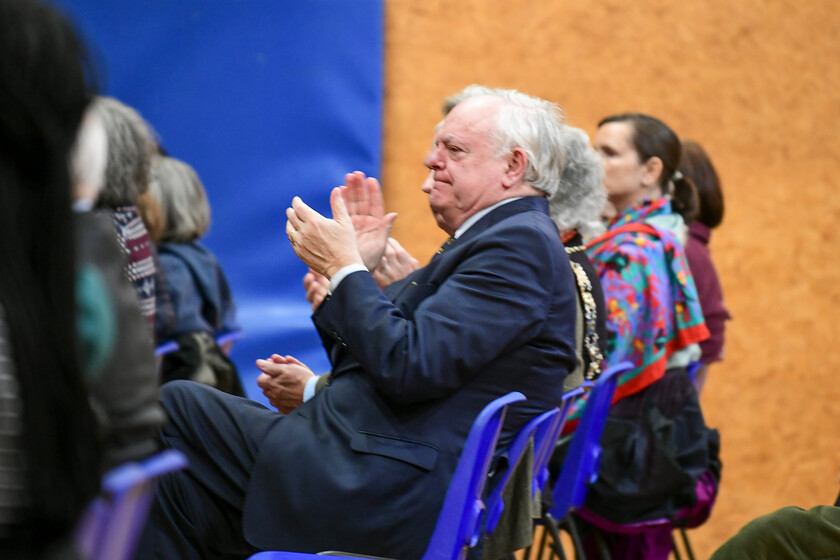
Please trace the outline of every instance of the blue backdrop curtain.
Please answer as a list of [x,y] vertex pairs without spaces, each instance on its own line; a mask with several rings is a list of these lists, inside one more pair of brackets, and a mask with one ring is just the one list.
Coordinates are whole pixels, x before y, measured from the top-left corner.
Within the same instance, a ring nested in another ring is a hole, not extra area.
[[379,176],[381,146],[383,19],[382,0],[148,0],[61,0],[56,2],[76,23],[93,52],[103,92],[136,108],[155,127],[168,153],[193,165],[206,187],[213,211],[213,224],[203,242],[216,253],[232,284],[244,337],[235,343],[232,355],[250,397],[266,403],[255,382],[258,372],[253,362],[274,353],[294,355],[318,371],[330,367],[311,322],[301,283],[306,268],[295,256],[285,235],[285,210],[295,194],[329,217],[329,190],[342,183],[344,173],[356,169]]

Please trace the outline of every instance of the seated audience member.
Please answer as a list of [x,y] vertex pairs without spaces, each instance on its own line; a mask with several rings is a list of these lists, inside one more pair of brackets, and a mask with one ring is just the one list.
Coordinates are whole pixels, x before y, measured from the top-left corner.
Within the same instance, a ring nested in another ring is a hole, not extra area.
[[92,107],[105,128],[108,140],[108,158],[105,183],[97,201],[96,208],[108,212],[112,217],[120,246],[127,259],[126,274],[136,291],[140,308],[150,327],[154,329],[156,304],[155,299],[155,265],[152,240],[138,210],[138,197],[147,191],[149,182],[149,172],[152,154],[157,150],[153,131],[137,111],[113,98],[100,96],[94,100]]
[[727,541],[711,556],[711,560],[826,560],[840,558],[840,507],[835,506],[821,505],[807,510],[797,507],[786,507],[752,520]]
[[159,205],[150,192],[146,191],[137,198],[137,210],[149,234],[153,249],[152,254],[155,270],[154,282],[155,292],[155,308],[154,325],[155,345],[161,345],[169,339],[175,326],[175,313],[168,293],[165,279],[157,250],[162,232],[163,224],[163,219]]
[[[560,232],[575,273],[578,298],[577,368],[566,377],[565,391],[580,386],[584,379],[593,380],[598,376],[606,345],[606,324],[603,294],[595,269],[584,250],[583,235],[590,239],[604,230],[600,220],[601,210],[606,202],[606,192],[603,187],[603,169],[599,155],[590,147],[588,135],[580,129],[564,126],[563,133],[566,160],[557,191],[550,199],[550,213]],[[263,377],[262,381],[280,405],[280,410],[286,412],[304,400],[303,385],[313,374],[299,367],[299,363],[290,360],[283,377],[273,380]],[[418,267],[417,261],[394,238],[389,238],[385,253],[372,274],[382,288],[405,277]],[[328,292],[328,283],[324,277],[310,270],[304,277],[306,296],[315,311]],[[462,99],[454,97],[445,102],[443,112],[447,113]],[[271,357],[277,363],[287,363],[285,358]],[[307,398],[315,392],[311,390],[306,393]],[[347,175],[345,181],[353,180]],[[433,180],[431,174],[427,181]]]
[[227,280],[215,255],[199,242],[210,226],[210,208],[204,187],[192,167],[177,159],[165,156],[155,156],[153,160],[152,179],[149,192],[160,209],[161,223],[158,250],[159,258],[166,284],[167,298],[173,307],[175,320],[168,336],[179,344],[179,350],[164,356],[161,367],[161,377],[163,382],[175,379],[189,379],[204,383],[230,393],[245,396],[236,368],[216,342],[215,336],[220,333],[239,330],[232,295]]
[[600,375],[601,365],[606,347],[607,334],[604,298],[597,272],[585,251],[584,239],[590,239],[603,232],[600,214],[606,200],[606,192],[603,186],[603,167],[598,155],[590,145],[588,134],[579,129],[567,126],[564,129],[564,145],[566,149],[566,163],[557,192],[550,199],[550,213],[558,228],[576,278],[578,301],[577,351],[579,367],[567,377],[565,385],[567,391],[580,386],[584,380],[593,381]]
[[[598,275],[586,254],[582,235],[591,238],[604,231],[599,216],[606,200],[606,192],[603,187],[603,168],[600,158],[591,146],[587,134],[579,129],[564,125],[562,136],[566,159],[556,192],[549,199],[549,212],[561,235],[575,275],[577,294],[576,350],[577,366],[566,378],[564,391],[580,386],[584,379],[595,380],[600,373],[600,366],[606,346],[606,315]],[[529,545],[533,524],[530,506],[531,496],[530,457],[522,463],[529,467],[514,475],[505,492],[504,500],[507,505],[498,529],[483,546],[484,558],[497,558]],[[303,383],[313,375],[298,362],[289,361],[282,374],[272,377],[264,376],[259,380],[280,410],[291,410],[303,400]],[[417,261],[393,238],[388,238],[388,246],[373,275],[383,287],[408,275],[416,268]],[[327,293],[327,282],[323,277],[310,271],[304,279],[307,297],[315,310]],[[446,113],[463,101],[463,97],[453,97],[444,104]],[[286,359],[274,356],[272,361],[281,365]],[[316,383],[322,386],[329,377],[322,377]]]
[[55,559],[78,559],[71,533],[84,507],[100,488],[100,456],[95,417],[89,403],[78,359],[76,328],[76,276],[68,162],[82,115],[92,96],[82,64],[88,59],[72,25],[51,7],[36,0],[0,1],[0,252],[0,495],[0,555],[4,560]]
[[694,383],[699,394],[702,389],[710,364],[722,360],[725,334],[725,321],[732,318],[724,305],[721,284],[712,260],[708,246],[712,230],[722,223],[724,211],[724,201],[719,179],[716,171],[704,149],[696,142],[685,139],[682,143],[682,156],[679,168],[681,173],[692,181],[697,189],[699,205],[698,215],[689,225],[689,234],[685,247],[686,256],[697,290],[705,322],[710,334],[709,338],[700,342],[701,355],[699,360],[703,365],[695,372]]
[[158,447],[157,433],[164,420],[164,415],[158,401],[158,377],[153,350],[152,336],[137,304],[136,294],[124,273],[126,259],[115,237],[112,218],[104,213],[85,211],[93,206],[103,183],[107,157],[107,136],[95,113],[88,111],[84,119],[71,161],[74,198],[77,257],[79,265],[79,283],[77,287],[79,336],[84,374],[92,402],[98,414],[104,451],[103,472],[127,461],[140,460],[154,453]]
[[[609,222],[607,232],[588,243],[587,252],[597,268],[606,301],[608,334],[605,368],[628,360],[634,368],[620,376],[602,440],[603,453],[597,482],[590,487],[585,505],[577,514],[601,527],[678,516],[697,504],[698,485],[717,485],[720,466],[717,456],[717,432],[706,427],[695,391],[687,375],[686,366],[700,355],[696,343],[708,337],[693,282],[678,238],[685,229],[681,214],[690,214],[697,204],[691,183],[677,172],[681,144],[672,130],[659,120],[641,113],[611,116],[600,122],[593,144],[604,161],[604,185],[617,215]],[[666,559],[670,549],[670,530],[666,527],[639,535],[605,534],[612,558]],[[698,524],[712,507],[713,495],[692,518]],[[569,424],[572,428],[582,407],[574,407]],[[592,550],[592,557],[599,558],[598,551]]]
[[[286,232],[296,253],[312,269],[330,280],[330,293],[313,316],[333,366],[330,383],[313,398],[286,416],[196,383],[176,381],[162,387],[162,400],[172,422],[161,433],[166,444],[183,450],[190,459],[190,470],[162,480],[139,556],[146,558],[204,558],[216,555],[244,556],[262,548],[313,552],[330,549],[409,559],[422,557],[469,430],[478,412],[491,400],[517,389],[528,399],[509,408],[501,438],[502,446],[531,418],[559,403],[564,376],[574,367],[575,282],[555,226],[549,217],[546,196],[553,192],[562,169],[561,118],[555,105],[517,92],[490,89],[459,104],[440,124],[424,163],[435,175],[424,186],[437,224],[452,237],[429,264],[382,291],[368,271],[382,259],[391,219],[369,211],[382,205],[378,188],[361,194],[375,198],[354,205],[355,220],[348,214],[340,188],[331,191],[332,220],[322,217],[296,197],[287,212]],[[357,242],[356,229],[379,233]],[[352,183],[345,193],[350,200],[362,190]],[[271,363],[260,360],[260,367],[271,371]]]
[[[564,392],[579,387],[584,380],[593,381],[600,375],[603,356],[606,346],[606,315],[600,281],[593,265],[586,254],[583,238],[590,239],[604,230],[599,214],[607,198],[603,185],[603,167],[600,158],[591,146],[588,135],[579,129],[564,125],[562,138],[566,159],[557,190],[549,199],[549,212],[558,229],[575,276],[577,296],[577,306],[575,336],[577,365],[564,381]],[[505,507],[496,530],[482,542],[482,557],[487,560],[507,557],[532,543],[534,517],[539,517],[541,506],[551,507],[551,492],[536,497],[541,503],[535,503],[532,491],[532,454],[528,451],[503,492]],[[560,472],[560,457],[550,465],[553,479]]]

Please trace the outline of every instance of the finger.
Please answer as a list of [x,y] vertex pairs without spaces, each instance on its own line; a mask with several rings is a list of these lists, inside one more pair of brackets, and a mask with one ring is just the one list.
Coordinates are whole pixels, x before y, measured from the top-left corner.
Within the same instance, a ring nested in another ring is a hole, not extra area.
[[351,224],[350,219],[343,197],[342,197],[340,188],[334,188],[330,197],[330,202],[332,211],[333,219],[338,222],[344,224]]
[[344,177],[344,186],[342,188],[342,195],[348,208],[348,212],[352,215],[358,214],[358,195],[356,183],[358,178],[352,173],[347,173]]
[[[303,202],[301,198],[296,196],[292,201],[292,208],[297,219],[297,222],[293,221],[293,225],[298,228],[299,223],[305,223],[322,216],[316,211]],[[288,210],[287,215],[288,217]]]
[[270,384],[272,377],[264,373],[259,375],[256,382],[258,386],[265,392],[266,390],[270,388]]
[[295,229],[299,228],[303,221],[294,207],[294,199],[292,205],[286,209],[287,221],[291,223],[291,224]]
[[387,225],[388,232],[390,233],[391,228],[398,215],[397,213],[390,213],[385,215],[383,219],[386,221]]
[[380,183],[376,178],[370,177],[365,182],[365,196],[368,202],[368,213],[373,216],[382,216],[384,213],[384,202],[381,191]]
[[290,219],[286,223],[285,232],[293,249],[297,252],[296,245],[298,240],[297,236],[298,232]]
[[291,363],[299,365],[306,367],[305,365],[296,358],[292,356],[288,355],[286,357],[287,363]]
[[262,373],[273,377],[278,375],[281,373],[279,369],[281,365],[273,361],[263,360],[257,360],[256,364],[258,368]]
[[388,245],[392,247],[396,252],[405,251],[405,250],[398,240],[392,237],[388,237]]
[[320,301],[324,298],[320,298],[321,290],[318,286],[311,286],[306,292],[305,296],[307,301],[314,306],[315,305],[320,303]]

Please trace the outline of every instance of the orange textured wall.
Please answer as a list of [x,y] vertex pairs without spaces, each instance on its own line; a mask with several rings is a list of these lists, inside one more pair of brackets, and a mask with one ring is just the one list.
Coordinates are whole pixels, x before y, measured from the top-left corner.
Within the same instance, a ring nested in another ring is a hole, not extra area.
[[840,458],[840,337],[840,233],[840,197],[834,194],[840,183],[840,5],[837,0],[707,0],[627,2],[623,0],[386,0],[386,84],[384,182],[389,210],[400,212],[394,233],[422,262],[428,259],[445,235],[436,228],[419,187],[424,177],[422,162],[444,97],[471,83],[514,88],[558,102],[564,107],[570,123],[592,133],[600,117],[628,110],[647,112],[667,121],[679,135],[700,141],[713,158],[724,183],[727,206],[725,222],[713,237],[712,248],[734,321],[729,324],[726,361],[712,370],[702,400],[708,423],[722,430],[724,477],[716,509],[707,524],[692,533],[695,549],[703,559],[749,519],[786,505],[810,506],[832,502],[837,493]]

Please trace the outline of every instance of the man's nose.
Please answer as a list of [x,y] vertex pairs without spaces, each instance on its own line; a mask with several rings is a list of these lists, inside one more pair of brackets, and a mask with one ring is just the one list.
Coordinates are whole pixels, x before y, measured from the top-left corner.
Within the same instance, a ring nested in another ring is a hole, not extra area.
[[427,194],[430,193],[434,185],[433,169],[432,171],[431,169],[425,180],[421,186],[421,191]]
[[425,157],[423,163],[428,169],[433,170],[442,168],[442,159],[440,156],[440,149],[436,147],[432,147],[428,152]]

